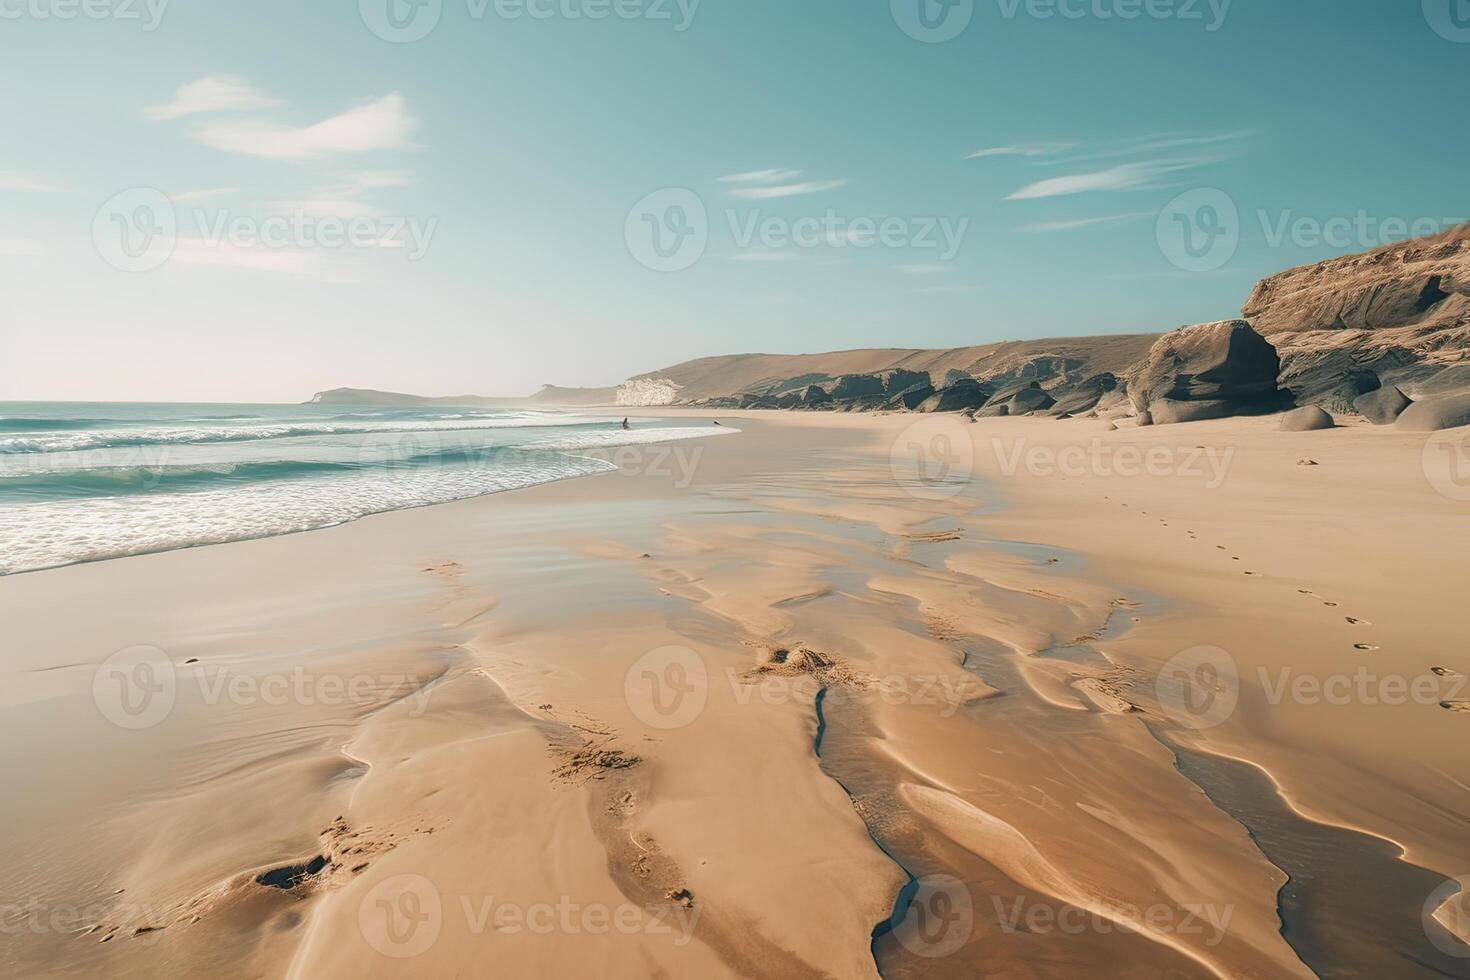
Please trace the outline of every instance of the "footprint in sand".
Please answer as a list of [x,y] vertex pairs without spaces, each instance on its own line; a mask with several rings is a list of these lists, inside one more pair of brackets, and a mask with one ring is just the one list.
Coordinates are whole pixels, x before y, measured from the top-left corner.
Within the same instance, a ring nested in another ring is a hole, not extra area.
[[1243,573],[1247,576],[1259,577],[1260,573],[1252,571],[1247,571]]
[[1324,601],[1324,606],[1331,607],[1337,607],[1338,603],[1331,601]]
[[1464,675],[1459,672],[1451,668],[1443,667],[1435,667],[1431,670],[1437,675],[1443,677],[1459,677]]
[[1354,644],[1354,649],[1361,651],[1368,652],[1376,651],[1381,649],[1379,646],[1365,643]]
[[1459,700],[1461,701],[1449,701],[1441,702],[1440,705],[1444,709],[1459,713],[1470,713],[1470,701]]
[[1350,616],[1345,618],[1349,624],[1357,626],[1372,626],[1371,622]]

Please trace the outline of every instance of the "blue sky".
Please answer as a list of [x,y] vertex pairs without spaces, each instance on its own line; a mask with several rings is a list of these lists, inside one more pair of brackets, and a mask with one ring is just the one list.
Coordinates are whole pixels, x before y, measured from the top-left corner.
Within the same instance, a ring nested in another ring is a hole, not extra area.
[[[338,384],[446,393],[528,394],[543,383],[601,385],[694,356],[745,351],[795,352],[870,346],[949,346],[1052,335],[1156,331],[1235,314],[1260,276],[1462,219],[1470,133],[1453,111],[1470,70],[1470,2],[1452,0],[958,0],[945,20],[936,0],[474,0],[208,3],[196,0],[33,0],[0,0],[0,259],[0,399],[299,400]],[[649,251],[654,233],[675,252]]]

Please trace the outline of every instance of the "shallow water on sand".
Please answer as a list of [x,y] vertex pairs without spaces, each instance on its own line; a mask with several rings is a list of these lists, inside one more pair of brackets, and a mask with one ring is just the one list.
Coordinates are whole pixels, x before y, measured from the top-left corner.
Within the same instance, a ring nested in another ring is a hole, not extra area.
[[[1397,978],[1470,977],[1470,948],[1460,943],[1431,916],[1425,902],[1447,883],[1444,876],[1401,860],[1400,848],[1380,838],[1307,820],[1292,811],[1267,775],[1252,765],[1188,750],[1162,739],[1176,754],[1180,771],[1203,789],[1214,803],[1244,825],[1267,858],[1291,877],[1278,896],[1283,935],[1312,970],[1324,978]],[[1444,950],[1462,949],[1466,955],[1457,958]]]

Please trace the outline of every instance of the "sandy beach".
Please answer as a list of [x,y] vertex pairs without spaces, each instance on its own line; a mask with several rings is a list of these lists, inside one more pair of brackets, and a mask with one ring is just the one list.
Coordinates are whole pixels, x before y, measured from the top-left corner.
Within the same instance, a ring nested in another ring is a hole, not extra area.
[[[1470,873],[1469,655],[1459,620],[1470,555],[1453,534],[1464,508],[1426,476],[1425,437],[1364,425],[1286,434],[1268,417],[1116,431],[1102,420],[723,412],[739,435],[619,450],[619,472],[360,520],[330,529],[14,575],[0,582],[8,797],[0,971],[9,976],[489,977],[493,976],[1038,977],[1113,974],[1142,977],[1470,976],[1470,909],[1454,882]],[[711,413],[658,410],[688,425],[709,425]]]

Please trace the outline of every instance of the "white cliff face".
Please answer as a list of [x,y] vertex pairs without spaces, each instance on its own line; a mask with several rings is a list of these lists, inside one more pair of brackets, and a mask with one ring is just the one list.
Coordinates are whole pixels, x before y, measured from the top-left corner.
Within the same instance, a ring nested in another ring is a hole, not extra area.
[[633,379],[624,383],[618,390],[616,404],[620,406],[639,407],[664,406],[672,405],[677,398],[681,386],[669,379]]

